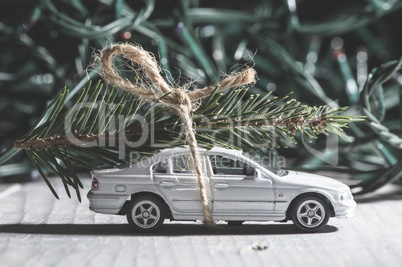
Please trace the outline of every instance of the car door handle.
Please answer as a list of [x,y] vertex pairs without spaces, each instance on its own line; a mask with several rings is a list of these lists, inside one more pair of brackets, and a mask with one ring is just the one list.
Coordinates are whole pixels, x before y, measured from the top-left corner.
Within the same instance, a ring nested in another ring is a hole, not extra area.
[[176,184],[174,182],[166,181],[162,181],[158,184],[160,184],[160,186],[165,187],[172,187]]
[[226,183],[217,183],[213,186],[217,189],[225,189],[229,187],[230,186]]

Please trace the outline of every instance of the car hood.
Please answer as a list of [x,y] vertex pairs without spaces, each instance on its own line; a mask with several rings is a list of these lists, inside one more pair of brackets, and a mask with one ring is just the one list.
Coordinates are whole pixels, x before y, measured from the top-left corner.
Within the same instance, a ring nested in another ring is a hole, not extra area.
[[319,175],[301,172],[289,171],[288,175],[282,177],[281,181],[282,181],[283,185],[306,186],[317,188],[322,188],[339,191],[347,191],[351,189],[345,184],[334,179]]

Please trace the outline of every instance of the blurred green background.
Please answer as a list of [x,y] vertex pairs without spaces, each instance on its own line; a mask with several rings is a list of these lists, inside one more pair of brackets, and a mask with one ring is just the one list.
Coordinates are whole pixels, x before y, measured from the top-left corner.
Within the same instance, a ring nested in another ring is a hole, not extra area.
[[[155,54],[160,62],[167,80],[180,84],[193,80],[198,87],[217,82],[222,75],[233,71],[246,64],[253,65],[258,74],[258,82],[248,93],[263,95],[271,91],[277,96],[293,92],[292,96],[304,104],[318,106],[324,104],[331,105],[350,106],[349,114],[364,114],[362,106],[371,113],[367,122],[351,124],[347,132],[353,142],[340,141],[338,149],[327,147],[330,142],[325,136],[306,146],[301,142],[286,149],[265,152],[276,162],[279,156],[286,157],[286,168],[311,171],[330,171],[335,178],[351,178],[357,193],[369,192],[387,183],[398,181],[402,174],[401,147],[402,109],[400,104],[402,77],[397,71],[401,66],[393,61],[377,75],[372,83],[363,88],[371,70],[393,60],[398,60],[402,54],[402,38],[400,32],[402,21],[402,2],[397,0],[348,0],[329,1],[325,0],[173,1],[151,0],[136,1],[122,0],[20,0],[4,1],[0,2],[0,154],[0,182],[12,182],[28,180],[36,173],[24,154],[7,154],[15,139],[26,133],[36,121],[48,103],[66,86],[76,93],[91,79],[98,79],[97,74],[88,68],[93,52],[113,43],[126,41],[138,43]],[[321,153],[319,157],[311,153],[312,149]]]

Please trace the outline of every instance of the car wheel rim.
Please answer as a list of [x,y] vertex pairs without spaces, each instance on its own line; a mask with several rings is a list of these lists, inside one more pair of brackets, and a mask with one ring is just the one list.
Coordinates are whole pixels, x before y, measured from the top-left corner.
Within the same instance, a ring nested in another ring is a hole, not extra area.
[[299,222],[304,226],[308,228],[313,228],[318,226],[324,221],[325,217],[325,210],[323,205],[319,202],[315,200],[306,200],[300,204],[297,210],[297,217]]
[[153,202],[144,200],[139,202],[133,207],[132,218],[135,224],[140,227],[143,228],[150,228],[156,225],[158,222],[160,218],[160,211],[158,206]]

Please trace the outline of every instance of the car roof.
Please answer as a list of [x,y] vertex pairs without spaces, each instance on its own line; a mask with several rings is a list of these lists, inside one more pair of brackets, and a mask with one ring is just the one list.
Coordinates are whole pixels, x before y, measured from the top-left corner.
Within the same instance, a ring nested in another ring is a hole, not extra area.
[[[170,156],[175,154],[179,154],[186,153],[190,152],[189,147],[188,145],[184,146],[164,149],[157,153],[155,156],[157,158]],[[208,150],[204,148],[198,148],[199,152],[203,154],[206,153],[210,154],[210,153],[214,154],[218,154],[222,153],[223,154],[227,154],[242,153],[242,151],[241,150],[229,149],[221,147],[216,146],[209,150]]]

